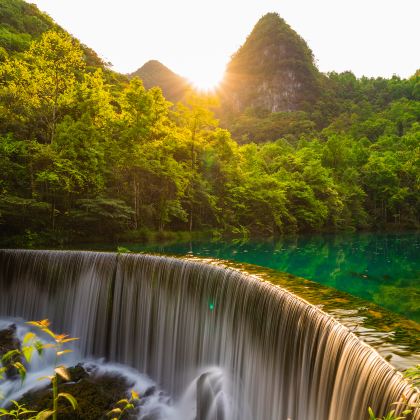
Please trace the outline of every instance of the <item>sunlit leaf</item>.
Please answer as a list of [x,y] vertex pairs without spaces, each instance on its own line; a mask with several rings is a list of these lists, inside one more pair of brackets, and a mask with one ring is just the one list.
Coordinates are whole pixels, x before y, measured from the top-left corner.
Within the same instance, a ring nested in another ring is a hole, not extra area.
[[48,344],[44,344],[43,347],[44,349],[55,348],[56,348],[56,345],[51,343],[46,343]]
[[13,366],[17,369],[20,376],[22,383],[25,379],[26,377],[26,368],[19,362],[15,362],[17,363],[13,363],[12,367]]
[[55,334],[55,340],[58,342],[63,342],[61,341],[67,337],[69,336],[66,334]]
[[15,355],[19,355],[21,354],[19,350],[14,349],[7,352],[2,356],[1,361],[4,363],[8,363]]
[[56,336],[50,329],[46,328],[42,328],[42,331],[49,335],[55,340],[56,338]]
[[60,342],[65,343],[73,341],[78,340],[79,340],[79,338],[66,338],[68,339],[64,339]]
[[45,328],[49,327],[50,323],[48,319],[43,319],[45,320],[35,321],[30,321],[26,322],[27,324],[35,326],[39,328]]
[[71,394],[67,393],[59,393],[58,396],[58,398],[64,398],[68,400],[72,406],[73,410],[76,410],[77,406],[77,402],[76,400]]
[[28,410],[26,407],[22,406],[20,406],[20,408],[21,414],[25,414],[36,413],[36,411],[32,410]]
[[119,408],[114,408],[114,409],[108,412],[107,415],[119,414],[123,411]]
[[23,339],[22,344],[25,345],[35,338],[36,338],[36,334],[32,332],[28,332],[27,335],[26,333]]
[[370,420],[376,420],[376,417],[371,407],[368,407],[368,411]]
[[47,419],[53,415],[54,413],[54,411],[50,410],[44,410],[40,412],[39,412],[37,416],[36,415],[36,420],[43,420]]
[[127,404],[130,402],[126,399],[121,399],[123,400],[119,400],[116,404],[116,405],[123,404]]
[[33,351],[34,350],[33,347],[27,346],[26,346],[22,348],[22,351],[25,358],[28,363],[30,362],[32,357]]
[[55,376],[41,376],[43,377],[39,377],[38,380],[38,381],[45,380],[46,380],[46,379],[51,381],[54,377]]
[[57,356],[61,356],[65,354],[70,353],[73,351],[68,349],[66,350],[58,351],[57,354]]
[[411,382],[414,387],[420,387],[420,365],[416,365],[415,367],[407,369],[403,374],[404,377]]
[[70,381],[70,376],[67,370],[64,366],[59,366],[55,368],[55,372],[61,377],[67,381]]

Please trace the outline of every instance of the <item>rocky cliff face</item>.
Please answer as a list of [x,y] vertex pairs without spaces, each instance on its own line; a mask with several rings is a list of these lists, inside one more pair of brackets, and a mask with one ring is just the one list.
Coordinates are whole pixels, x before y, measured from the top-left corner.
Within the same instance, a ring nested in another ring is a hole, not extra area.
[[183,78],[172,71],[157,60],[150,60],[135,72],[129,75],[129,77],[134,77],[136,76],[142,79],[144,86],[148,89],[157,86],[161,88],[165,98],[172,102],[177,102],[183,98],[186,92],[190,87],[189,83]]
[[269,13],[260,19],[242,47],[235,53],[227,67],[225,77],[220,90],[226,108],[233,113],[241,112],[247,108],[258,108],[274,112],[299,110],[316,99],[319,93],[319,84],[320,74],[314,63],[312,52],[302,38],[276,13]]

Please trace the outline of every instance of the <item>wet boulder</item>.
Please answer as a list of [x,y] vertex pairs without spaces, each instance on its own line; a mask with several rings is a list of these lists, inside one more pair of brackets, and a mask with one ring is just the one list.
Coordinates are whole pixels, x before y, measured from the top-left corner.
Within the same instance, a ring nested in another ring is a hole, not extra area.
[[[14,365],[16,363],[23,363],[23,358],[21,352],[21,345],[20,341],[17,337],[16,332],[17,329],[15,324],[11,324],[6,328],[0,331],[0,355],[1,365],[6,368],[6,376],[8,379],[12,379],[18,376],[18,371]],[[10,357],[7,358],[7,360],[2,360],[3,357],[14,350],[18,351]]]

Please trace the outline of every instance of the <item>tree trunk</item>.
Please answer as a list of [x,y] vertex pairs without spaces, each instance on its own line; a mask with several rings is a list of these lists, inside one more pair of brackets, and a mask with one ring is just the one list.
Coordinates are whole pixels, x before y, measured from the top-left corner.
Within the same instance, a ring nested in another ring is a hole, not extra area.
[[52,199],[51,210],[52,228],[53,232],[55,229],[55,194],[53,193]]
[[191,202],[190,207],[189,224],[189,232],[192,232],[193,220],[193,207]]
[[50,143],[53,144],[55,136],[56,126],[57,113],[58,103],[58,75],[56,70],[55,81],[55,85],[54,100],[52,118],[51,134]]
[[138,197],[139,191],[138,193],[139,188],[138,183],[135,176],[133,176],[133,191],[134,211],[134,229],[138,229],[138,218],[139,214]]
[[193,220],[193,188],[192,186],[195,174],[195,141],[197,125],[197,119],[195,119],[192,131],[191,144],[191,174],[190,187],[189,185],[190,191],[190,201],[189,228],[189,232],[192,232]]
[[34,180],[33,165],[32,163],[29,164],[30,182],[31,194],[31,198],[34,198],[35,194],[35,184]]

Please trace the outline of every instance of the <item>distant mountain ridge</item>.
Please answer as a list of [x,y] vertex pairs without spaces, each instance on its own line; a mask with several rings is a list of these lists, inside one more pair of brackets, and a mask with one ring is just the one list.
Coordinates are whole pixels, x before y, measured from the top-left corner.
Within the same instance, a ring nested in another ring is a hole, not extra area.
[[[237,115],[249,108],[265,110],[269,112],[292,111],[303,109],[307,104],[315,101],[319,92],[319,82],[321,75],[314,64],[312,52],[301,37],[276,13],[268,13],[259,20],[245,42],[233,56],[226,68],[225,76],[219,90],[223,112],[227,114]],[[0,0],[0,58],[3,50],[10,54],[19,53],[29,48],[30,43],[49,30],[65,31],[58,24],[34,5],[21,0]],[[183,99],[187,91],[194,90],[191,84],[183,77],[175,73],[157,60],[150,60],[132,74],[126,75],[130,78],[136,76],[142,79],[146,89],[156,86],[160,87],[168,100],[175,103]],[[89,66],[106,68],[107,64],[102,61],[94,51],[85,45],[81,45],[85,53],[85,60]],[[124,77],[107,69],[108,77],[120,79]]]
[[157,60],[151,60],[147,62],[140,68],[136,71],[128,75],[129,78],[138,77],[143,81],[144,86],[148,89],[157,86],[161,88],[164,95],[170,102],[177,102],[183,99],[187,90],[192,88],[186,79],[178,75]]
[[[312,52],[303,39],[276,13],[268,13],[259,20],[245,42],[233,56],[227,66],[224,78],[218,90],[224,110],[229,113],[238,114],[249,108],[260,109],[270,112],[292,111],[301,110],[317,100],[320,92],[320,83],[322,76],[315,65]],[[186,79],[176,74],[157,60],[150,60],[128,77],[136,76],[141,78],[146,88],[159,86],[169,101],[176,102],[181,100],[188,89],[193,89]]]

